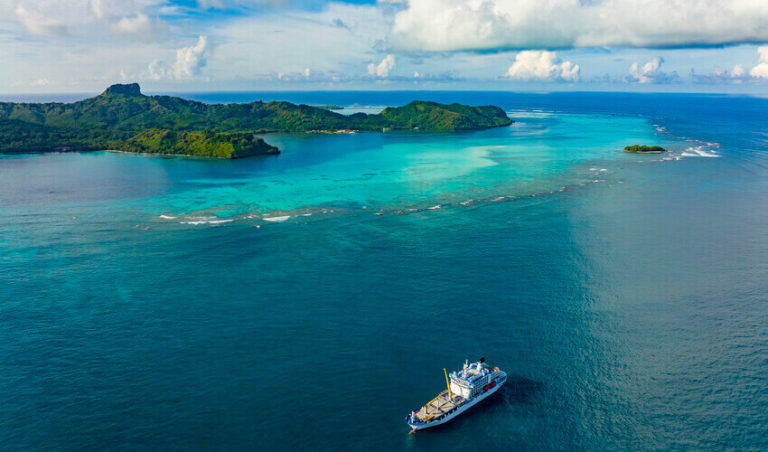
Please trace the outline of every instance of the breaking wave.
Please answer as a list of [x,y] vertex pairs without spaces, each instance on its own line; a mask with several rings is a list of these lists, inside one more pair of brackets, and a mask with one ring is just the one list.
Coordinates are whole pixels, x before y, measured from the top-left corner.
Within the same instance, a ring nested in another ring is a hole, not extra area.
[[213,225],[229,223],[235,221],[232,219],[224,219],[217,217],[187,217],[184,221],[180,221],[180,224],[197,225],[208,224]]
[[261,218],[265,221],[272,222],[283,222],[291,218],[291,216],[289,215],[283,215],[285,216],[265,217]]
[[719,153],[715,150],[711,148],[717,143],[707,143],[702,145],[689,147],[681,153],[681,157],[695,157],[716,158],[721,157]]

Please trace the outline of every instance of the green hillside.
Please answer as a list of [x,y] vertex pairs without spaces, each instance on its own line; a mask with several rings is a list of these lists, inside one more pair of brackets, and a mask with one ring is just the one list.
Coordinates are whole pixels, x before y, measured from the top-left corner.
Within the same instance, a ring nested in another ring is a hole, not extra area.
[[[16,103],[0,102],[0,152],[19,152],[45,150],[61,147],[85,150],[110,148],[138,152],[220,157],[225,154],[233,158],[248,155],[277,153],[274,148],[243,139],[244,134],[350,129],[363,131],[398,130],[415,130],[437,132],[472,130],[508,125],[512,122],[500,108],[492,106],[473,107],[457,104],[444,105],[432,102],[416,101],[402,107],[388,108],[376,115],[356,114],[346,116],[327,109],[283,102],[254,102],[243,104],[209,104],[168,96],[144,96],[138,84],[112,85],[99,96],[72,103]],[[176,137],[173,146],[168,143],[169,137]],[[159,131],[165,131],[162,140],[158,139]]]
[[182,155],[231,159],[263,154],[275,154],[279,152],[277,148],[266,143],[263,139],[255,137],[252,133],[238,132],[229,134],[206,131],[175,132],[167,129],[149,129],[139,133],[122,143],[120,150],[125,152],[154,153],[172,155]]

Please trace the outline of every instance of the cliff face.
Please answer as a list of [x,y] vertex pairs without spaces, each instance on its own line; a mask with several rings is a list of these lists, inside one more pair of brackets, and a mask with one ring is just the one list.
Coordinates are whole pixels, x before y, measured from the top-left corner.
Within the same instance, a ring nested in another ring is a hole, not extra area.
[[102,95],[108,96],[109,95],[141,96],[142,94],[138,83],[132,83],[130,84],[115,84],[107,88]]

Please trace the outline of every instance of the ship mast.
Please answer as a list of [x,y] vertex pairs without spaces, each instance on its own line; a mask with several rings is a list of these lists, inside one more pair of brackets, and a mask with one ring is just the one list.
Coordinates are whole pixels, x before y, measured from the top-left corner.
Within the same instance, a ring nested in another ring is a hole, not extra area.
[[450,381],[448,377],[446,368],[444,368],[444,372],[446,380],[449,398],[450,401],[452,398],[452,394],[450,386]]

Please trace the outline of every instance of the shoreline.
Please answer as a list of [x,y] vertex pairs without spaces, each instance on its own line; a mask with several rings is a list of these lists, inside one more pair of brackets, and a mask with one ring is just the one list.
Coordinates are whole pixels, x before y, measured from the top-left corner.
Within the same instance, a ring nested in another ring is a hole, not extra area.
[[245,156],[240,156],[232,158],[209,156],[200,156],[184,154],[159,153],[149,152],[135,152],[110,149],[103,149],[105,150],[87,151],[90,152],[104,152],[137,155],[173,157],[187,158],[205,160],[223,160],[221,161],[237,160],[245,158],[264,156],[275,156],[280,154],[280,152],[249,155]]

